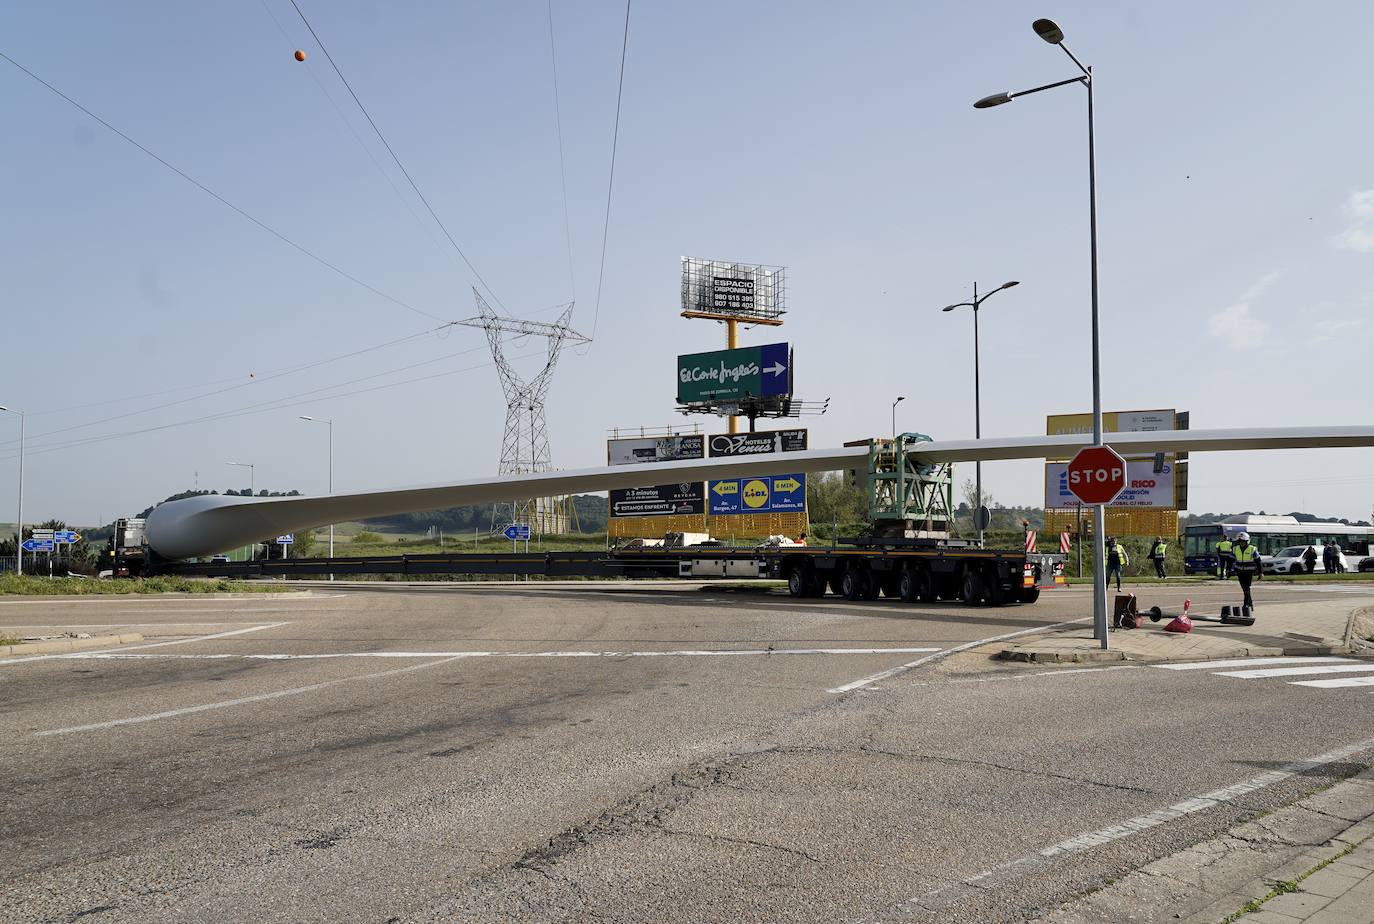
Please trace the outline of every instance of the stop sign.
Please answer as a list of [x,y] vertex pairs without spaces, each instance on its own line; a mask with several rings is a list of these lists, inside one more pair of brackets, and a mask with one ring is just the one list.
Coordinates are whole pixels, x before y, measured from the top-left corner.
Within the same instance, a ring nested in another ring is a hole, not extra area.
[[1077,453],[1067,467],[1068,489],[1085,504],[1093,505],[1110,503],[1127,485],[1127,467],[1124,459],[1108,446],[1086,447]]

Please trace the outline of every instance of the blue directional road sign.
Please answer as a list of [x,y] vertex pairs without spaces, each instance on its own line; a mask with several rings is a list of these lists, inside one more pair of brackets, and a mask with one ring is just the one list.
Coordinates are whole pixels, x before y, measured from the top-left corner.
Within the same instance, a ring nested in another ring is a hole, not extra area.
[[528,541],[531,537],[531,527],[527,524],[511,524],[504,529],[503,534],[507,539],[513,541]]
[[58,544],[74,544],[81,539],[81,535],[73,530],[59,530],[54,532],[54,541]]
[[294,533],[288,533],[277,537],[276,541],[278,544],[285,545],[292,544],[295,542]]
[[23,550],[31,553],[42,552],[52,553],[55,549],[56,542],[52,539],[28,539],[23,542],[22,546]]

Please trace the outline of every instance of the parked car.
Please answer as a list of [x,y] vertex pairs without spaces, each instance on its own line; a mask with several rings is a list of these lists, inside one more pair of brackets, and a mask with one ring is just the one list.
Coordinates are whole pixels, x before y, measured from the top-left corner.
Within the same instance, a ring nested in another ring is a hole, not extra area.
[[1374,556],[1363,557],[1358,566],[1358,571],[1363,572],[1374,572]]
[[1324,568],[1320,550],[1312,546],[1292,546],[1280,550],[1271,556],[1261,556],[1261,566],[1264,573],[1290,574],[1297,574],[1306,573],[1304,556],[1309,548],[1313,548],[1317,556],[1313,572],[1324,572]]

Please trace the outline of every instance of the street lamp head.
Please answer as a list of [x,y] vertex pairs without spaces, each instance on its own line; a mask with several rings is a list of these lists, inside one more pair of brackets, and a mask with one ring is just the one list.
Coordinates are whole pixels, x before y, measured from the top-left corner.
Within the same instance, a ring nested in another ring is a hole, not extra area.
[[941,310],[944,312],[950,312],[963,305],[959,304],[954,304],[945,307]]
[[974,108],[979,109],[983,109],[990,108],[1008,103],[1012,101],[1012,97],[1009,91],[1002,92],[987,96],[974,103]]
[[310,416],[300,415],[300,419],[304,421],[313,421],[316,419]]
[[1036,34],[1048,43],[1055,44],[1061,44],[1064,40],[1064,34],[1055,22],[1049,19],[1037,19],[1033,24],[1033,28]]
[[905,400],[906,400],[905,396],[898,396],[894,402],[894,404],[899,403]]
[[1012,280],[1004,283],[999,289],[1008,289],[1016,286],[1020,284],[1018,280]]

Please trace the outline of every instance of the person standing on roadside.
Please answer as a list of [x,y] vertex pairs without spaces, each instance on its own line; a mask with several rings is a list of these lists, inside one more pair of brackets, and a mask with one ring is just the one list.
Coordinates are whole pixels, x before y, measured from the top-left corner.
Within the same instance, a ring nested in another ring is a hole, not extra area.
[[1334,573],[1335,566],[1333,546],[1329,540],[1323,540],[1322,556],[1324,572],[1328,573]]
[[1123,566],[1129,563],[1129,557],[1126,551],[1115,538],[1109,537],[1107,545],[1107,573],[1105,583],[1110,583],[1115,573],[1117,591],[1121,592],[1121,582]]
[[1218,577],[1223,580],[1229,577],[1234,559],[1232,558],[1233,544],[1229,538],[1224,535],[1222,539],[1217,542],[1216,549],[1218,560]]
[[1312,574],[1315,569],[1315,564],[1318,557],[1314,547],[1308,546],[1304,552],[1302,557],[1306,574]]
[[1241,532],[1238,537],[1234,550],[1234,569],[1243,592],[1243,606],[1248,610],[1252,610],[1254,605],[1251,593],[1251,584],[1253,580],[1262,580],[1262,568],[1258,550],[1249,544],[1249,536],[1247,532]]
[[1154,564],[1156,572],[1158,578],[1163,579],[1166,577],[1165,566],[1164,564],[1166,555],[1167,546],[1162,537],[1157,536],[1151,547],[1149,557]]

